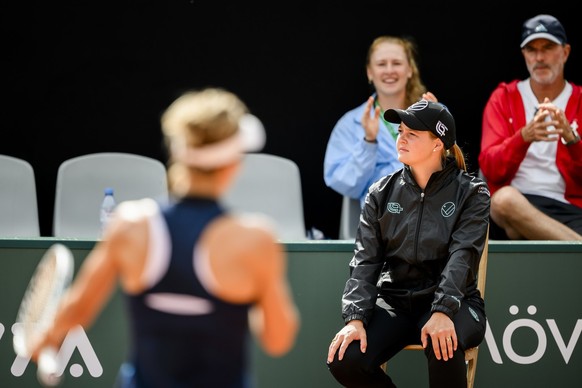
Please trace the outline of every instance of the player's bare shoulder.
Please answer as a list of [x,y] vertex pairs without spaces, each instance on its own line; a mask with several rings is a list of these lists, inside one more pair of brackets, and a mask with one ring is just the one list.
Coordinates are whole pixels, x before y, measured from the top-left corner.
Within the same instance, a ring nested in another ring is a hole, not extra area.
[[144,199],[128,201],[121,202],[117,207],[115,212],[117,217],[127,222],[135,222],[143,220],[144,218],[148,218],[155,214],[160,210],[156,202],[152,199],[148,198],[144,198]]
[[142,240],[147,234],[149,219],[160,212],[158,204],[153,199],[145,198],[144,199],[127,201],[121,202],[116,208],[112,218],[110,227],[108,228],[106,237],[115,237],[116,240],[128,238]]
[[208,247],[210,252],[215,253],[221,253],[217,256],[230,257],[229,261],[234,260],[241,264],[262,263],[262,265],[267,265],[267,261],[277,261],[280,254],[281,247],[277,239],[274,222],[267,216],[260,214],[245,213],[243,214],[232,214],[226,215],[215,221],[207,228],[202,239],[204,244]]
[[239,302],[246,302],[256,300],[264,286],[274,279],[278,279],[285,264],[283,250],[276,238],[273,222],[265,216],[252,214],[236,215],[229,214],[220,217],[208,225],[199,241],[199,252],[206,252],[210,270],[213,274],[214,283],[206,285],[214,294],[227,300]]
[[242,231],[251,234],[257,234],[257,236],[266,238],[270,241],[277,239],[275,229],[276,231],[276,223],[269,217],[260,213],[242,213],[240,214],[232,215],[233,222],[238,223]]
[[267,216],[259,213],[239,213],[230,215],[223,217],[221,228],[224,228],[224,232],[232,236],[233,243],[236,242],[240,249],[254,249],[258,246],[270,245],[277,242],[276,232],[275,234],[276,227],[274,221]]

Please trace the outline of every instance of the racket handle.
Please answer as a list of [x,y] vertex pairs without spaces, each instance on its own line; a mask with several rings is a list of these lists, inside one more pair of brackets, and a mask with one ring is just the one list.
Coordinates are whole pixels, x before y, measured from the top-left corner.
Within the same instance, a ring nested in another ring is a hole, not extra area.
[[57,374],[58,372],[58,367],[57,352],[54,347],[49,347],[42,349],[39,355],[38,362],[37,378],[42,385],[46,387],[53,387],[58,385],[61,380],[61,376]]

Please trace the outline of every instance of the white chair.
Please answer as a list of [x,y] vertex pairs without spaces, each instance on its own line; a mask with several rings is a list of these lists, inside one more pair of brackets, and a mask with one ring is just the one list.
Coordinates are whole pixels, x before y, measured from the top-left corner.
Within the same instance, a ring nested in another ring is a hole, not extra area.
[[0,236],[5,237],[40,237],[40,231],[38,213],[38,208],[34,170],[28,161],[5,155],[0,155]]
[[301,180],[299,168],[295,162],[286,158],[274,155],[262,153],[251,153],[245,155],[241,171],[229,190],[222,199],[222,203],[233,211],[242,212],[256,212],[268,215],[276,224],[279,240],[307,240],[304,215]]
[[346,240],[351,240],[355,239],[360,216],[361,212],[361,208],[359,200],[347,196],[343,196],[342,201],[341,213],[340,220],[340,224],[339,239]]
[[127,153],[106,152],[83,155],[62,162],[58,169],[57,178],[53,219],[53,236],[58,237],[68,237],[92,239],[97,239],[101,238],[100,221],[100,208],[104,195],[104,189],[110,187],[114,189],[114,195],[116,203],[134,199],[149,198],[164,202],[169,198],[165,165],[158,160],[145,156]]

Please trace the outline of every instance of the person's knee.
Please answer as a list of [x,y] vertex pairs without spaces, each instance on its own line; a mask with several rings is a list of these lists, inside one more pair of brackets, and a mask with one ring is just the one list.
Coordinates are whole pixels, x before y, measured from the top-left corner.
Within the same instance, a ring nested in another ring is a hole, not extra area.
[[467,386],[467,379],[465,357],[464,352],[459,347],[454,353],[452,358],[449,358],[446,362],[442,357],[439,361],[431,350],[428,353],[429,385],[432,387],[443,387],[450,388]]
[[523,201],[525,198],[521,192],[510,186],[506,186],[495,192],[495,194],[491,197],[490,214],[494,221],[501,226],[505,224],[504,220],[511,217],[520,206],[523,206]]
[[505,186],[498,190],[491,198],[491,209],[501,214],[505,214],[509,212],[515,205],[518,198],[523,195],[516,189],[510,186]]
[[456,362],[461,359],[462,359],[464,363],[465,358],[465,350],[458,346],[457,350],[453,350],[453,357],[445,361],[441,354],[441,359],[437,358],[434,352],[432,345],[425,347],[424,352],[430,366],[431,365],[435,366],[439,365],[443,366],[450,365]]
[[365,355],[359,350],[359,346],[350,346],[346,351],[342,360],[338,360],[337,353],[332,362],[327,365],[329,370],[337,381],[344,384],[359,378],[369,367],[365,359]]
[[331,363],[328,363],[328,368],[331,373],[340,381],[342,376],[348,377],[352,375],[361,369],[362,359],[361,357],[352,357],[347,351],[342,360],[338,360],[337,355]]

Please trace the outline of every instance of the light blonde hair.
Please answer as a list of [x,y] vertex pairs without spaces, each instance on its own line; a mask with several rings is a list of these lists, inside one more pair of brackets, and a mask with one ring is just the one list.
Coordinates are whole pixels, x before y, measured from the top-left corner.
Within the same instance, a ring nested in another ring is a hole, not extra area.
[[239,130],[239,123],[241,119],[248,111],[247,106],[233,93],[220,88],[209,87],[204,89],[187,91],[175,100],[163,113],[161,119],[161,125],[165,143],[169,152],[168,180],[171,188],[174,192],[179,192],[181,187],[189,180],[190,171],[196,170],[198,174],[212,174],[220,168],[210,169],[205,169],[185,165],[175,158],[172,153],[173,145],[180,144],[190,147],[200,147],[219,142],[235,135]]
[[450,155],[454,157],[456,161],[458,168],[467,171],[465,156],[463,152],[460,147],[456,144],[455,144],[448,150],[443,150],[442,157],[443,161],[443,163],[445,158]]
[[246,106],[234,93],[218,88],[207,88],[197,91],[189,91],[184,93],[171,104],[162,115],[161,120],[162,130],[168,145],[175,141],[183,142],[190,147],[199,147],[223,140],[235,134],[239,129],[239,123],[242,116],[249,112]]
[[421,99],[423,94],[428,90],[421,79],[417,61],[417,48],[415,42],[410,38],[400,37],[387,35],[383,35],[374,39],[368,50],[366,61],[366,67],[370,66],[371,57],[380,44],[385,43],[391,43],[399,45],[403,48],[412,71],[412,74],[406,85],[405,106],[409,106]]

